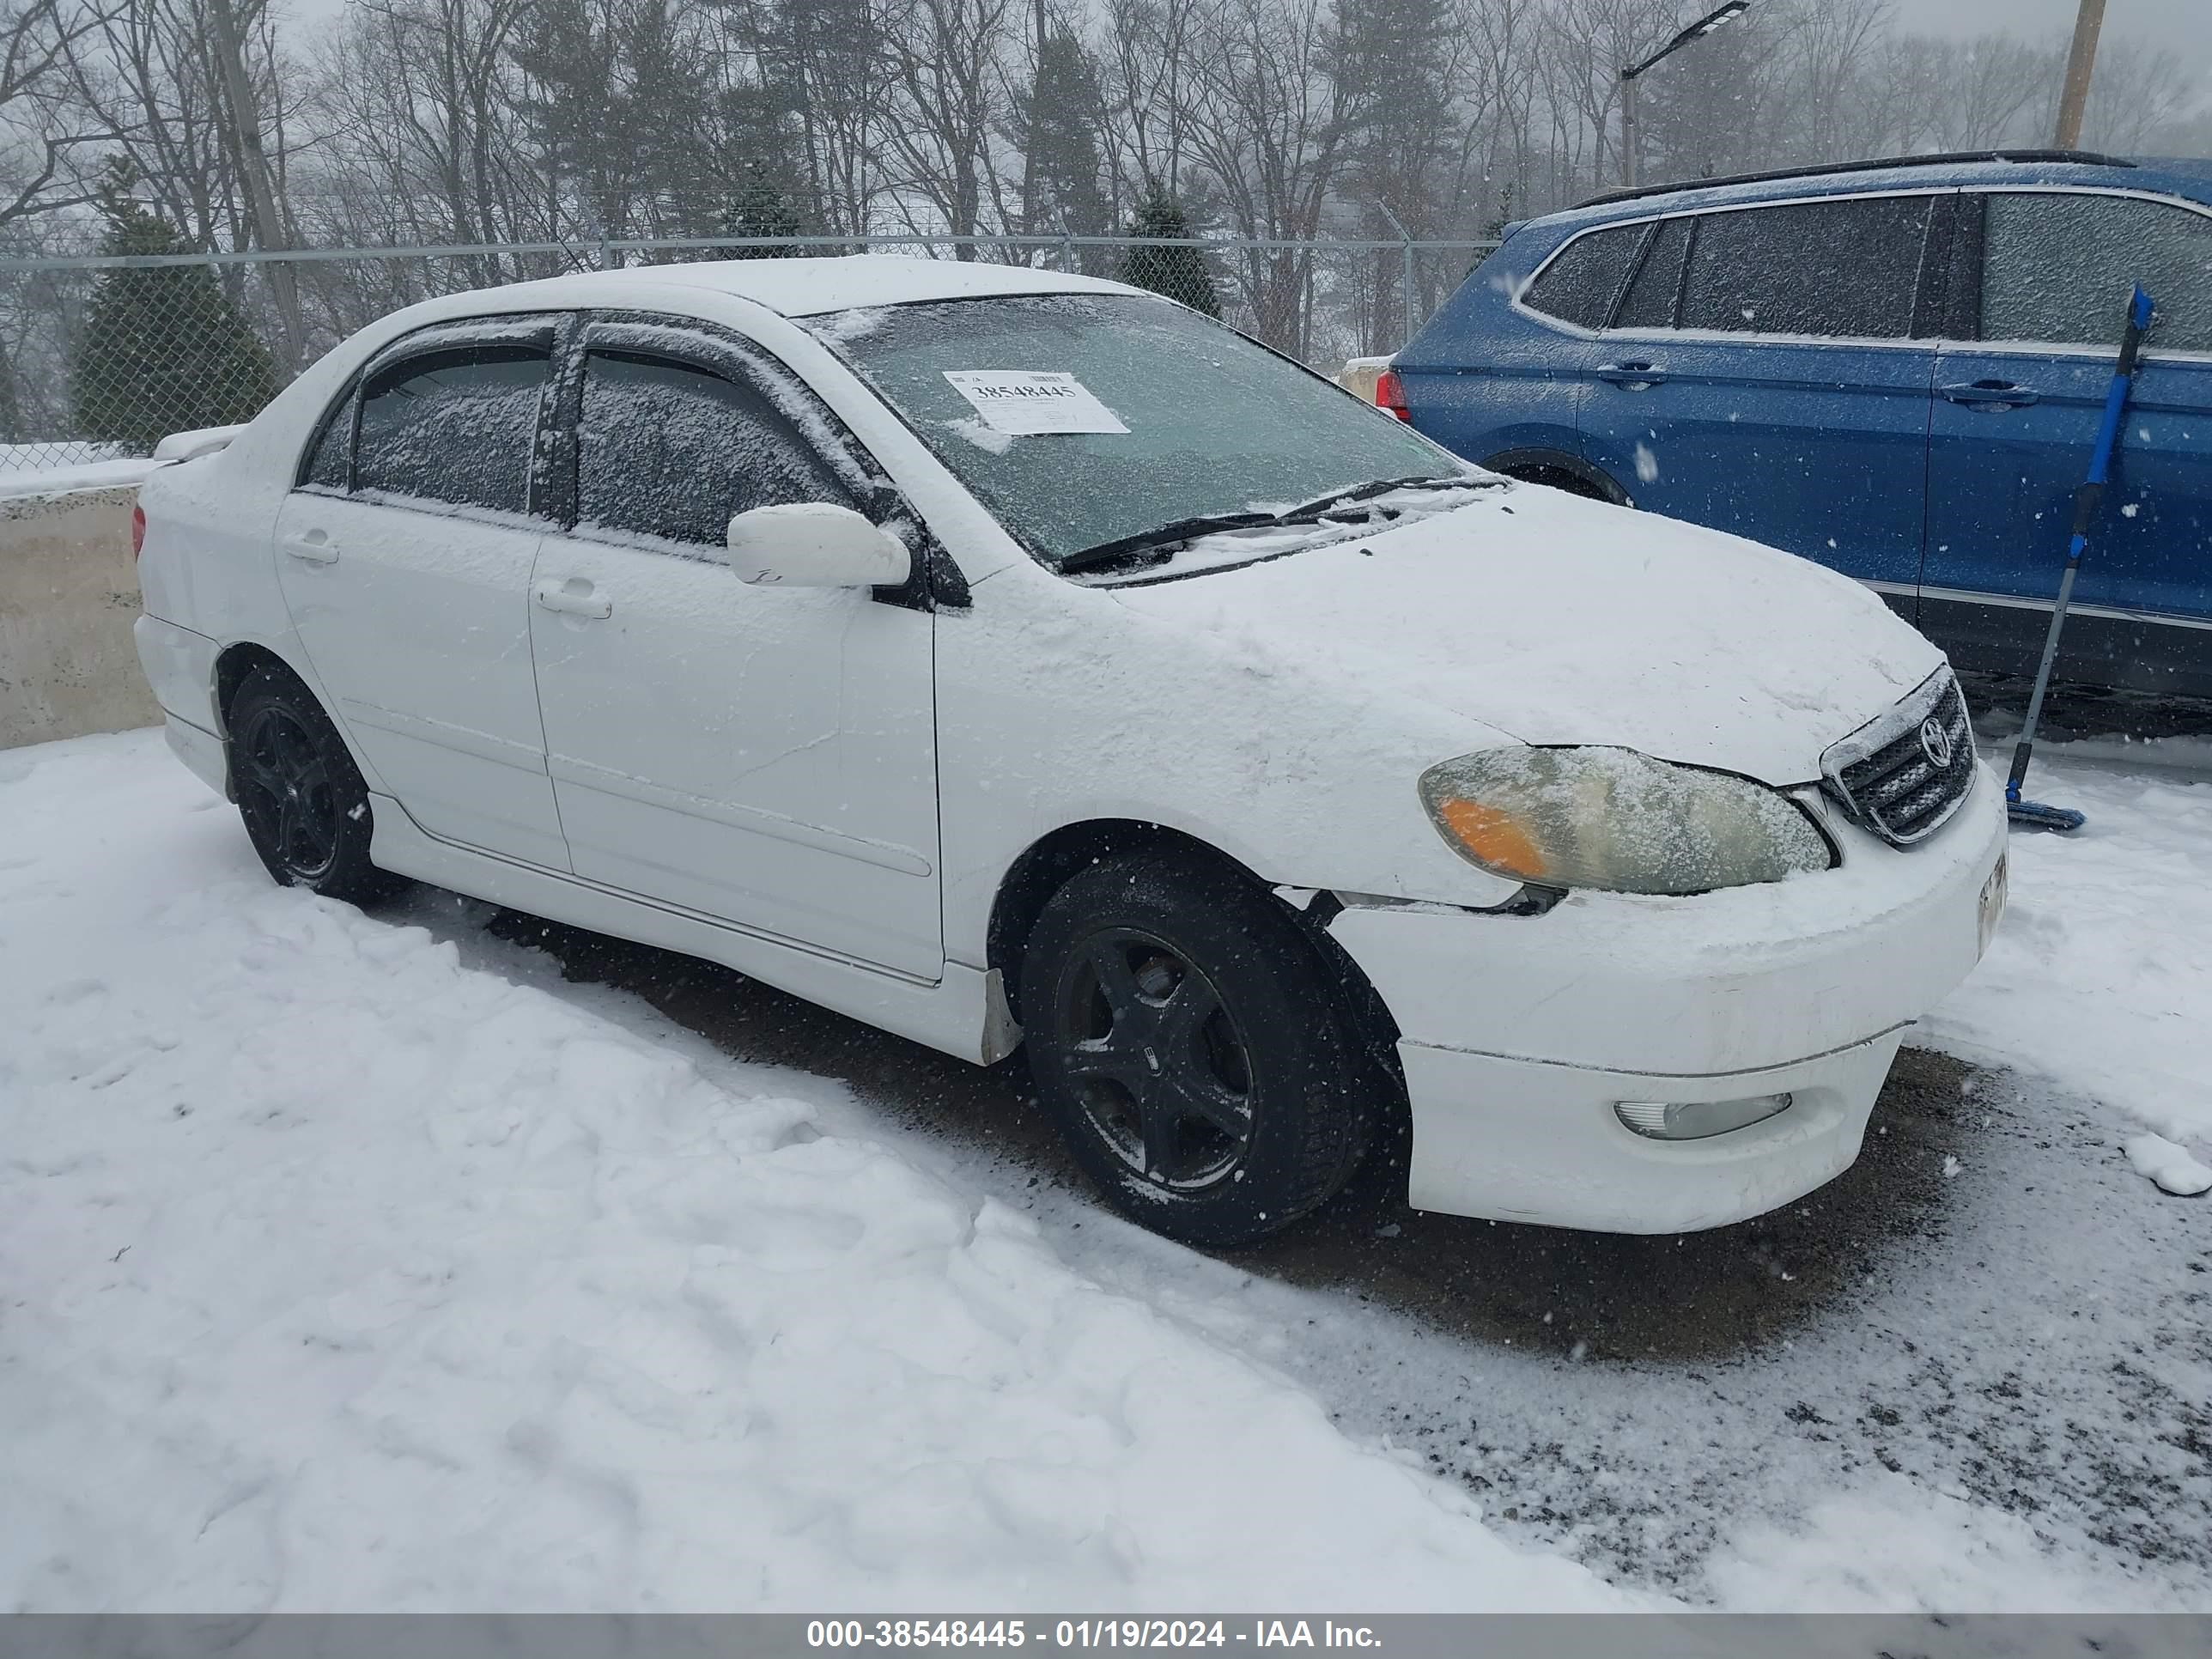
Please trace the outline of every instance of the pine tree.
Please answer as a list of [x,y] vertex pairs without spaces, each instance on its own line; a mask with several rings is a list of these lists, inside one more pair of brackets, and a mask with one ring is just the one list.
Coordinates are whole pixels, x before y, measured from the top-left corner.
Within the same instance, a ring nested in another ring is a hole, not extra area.
[[[1124,259],[1120,280],[1175,299],[1212,317],[1220,315],[1219,301],[1204,249],[1186,246],[1131,247]],[[1194,234],[1182,206],[1165,187],[1156,183],[1146,191],[1127,233],[1132,238],[1168,241],[1186,240]]]
[[[275,394],[271,356],[222,289],[211,266],[193,265],[106,270],[99,278],[71,359],[72,399],[80,435],[146,453],[168,433],[248,420]],[[175,254],[190,252],[175,229],[128,194],[136,179],[127,164],[112,164],[100,195],[108,227],[101,252],[111,257]]]
[[1112,213],[1101,184],[1100,133],[1105,122],[1104,101],[1094,68],[1078,38],[1064,28],[1046,36],[1031,91],[1018,112],[1018,137],[1028,160],[1025,218],[1032,233],[1061,231],[1079,236],[1097,236],[1107,232]]
[[[803,234],[803,225],[797,209],[785,188],[765,169],[752,167],[723,217],[723,234],[733,237],[793,237]],[[781,258],[811,250],[760,246],[713,250],[711,257],[734,258]]]

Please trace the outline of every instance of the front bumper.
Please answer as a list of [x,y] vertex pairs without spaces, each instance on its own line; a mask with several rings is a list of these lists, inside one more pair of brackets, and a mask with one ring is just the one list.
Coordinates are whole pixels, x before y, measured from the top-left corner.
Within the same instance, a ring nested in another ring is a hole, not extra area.
[[[1408,1195],[1418,1208],[1623,1232],[1685,1231],[1744,1219],[1784,1204],[1849,1168],[1903,1032],[1971,972],[1982,950],[1982,895],[2004,852],[2005,823],[1999,787],[1984,768],[1957,817],[1925,844],[1900,853],[1835,820],[1827,825],[1845,852],[1841,867],[1812,877],[1680,899],[1577,893],[1541,917],[1486,915],[1439,906],[1350,905],[1330,930],[1365,973],[1397,1022],[1414,1129]],[[1655,1141],[1629,1131],[1613,1110],[1616,1101],[1731,1100],[1788,1092],[1791,1107],[1762,1123],[1697,1142]]]

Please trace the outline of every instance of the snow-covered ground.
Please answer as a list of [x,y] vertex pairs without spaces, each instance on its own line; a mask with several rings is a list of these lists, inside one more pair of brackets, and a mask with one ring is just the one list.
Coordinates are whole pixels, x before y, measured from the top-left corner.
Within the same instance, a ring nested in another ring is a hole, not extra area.
[[[1012,1086],[838,1023],[922,1104],[894,1110],[836,1081],[739,1057],[621,990],[574,984],[482,908],[428,894],[377,919],[268,885],[230,812],[140,732],[0,756],[0,1608],[878,1607],[1620,1607],[1669,1594],[1728,1607],[2212,1607],[2212,1201],[2162,1195],[2118,1151],[2148,1126],[2208,1152],[2212,1022],[2212,787],[2187,771],[2039,760],[2038,791],[2092,813],[2081,839],[2014,839],[2014,911],[1988,961],[1918,1039],[2015,1073],[1907,1054],[1860,1170],[1771,1221],[1679,1242],[1612,1240],[1349,1206],[1285,1244],[1224,1262],[1191,1255],[1108,1217],[1030,1149],[1003,1155],[927,1099],[973,1077],[978,1099]],[[697,998],[760,1022],[790,1018],[780,999],[701,967]]]
[[2152,1131],[2212,1153],[2212,741],[2175,738],[2147,743],[2047,745],[2039,750],[2026,793],[2085,811],[2089,823],[2074,836],[2017,835],[2012,838],[2011,911],[1982,967],[1925,1024],[1921,1039],[1970,1059],[2035,1071],[2109,1107],[2115,1127]]
[[532,988],[460,965],[453,944],[267,884],[228,811],[143,732],[0,756],[0,1609],[879,1608],[1622,1608],[1634,1602],[1574,1564],[1508,1547],[1484,1528],[1466,1491],[1340,1432],[1310,1394],[1160,1310],[1069,1267],[1023,1214],[919,1166],[851,1111],[831,1121],[764,1070],[705,1077],[691,1060]]

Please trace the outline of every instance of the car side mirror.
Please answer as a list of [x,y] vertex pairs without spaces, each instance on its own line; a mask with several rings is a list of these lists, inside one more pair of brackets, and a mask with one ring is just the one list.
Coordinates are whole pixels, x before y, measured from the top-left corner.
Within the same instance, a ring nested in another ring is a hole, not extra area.
[[738,514],[731,520],[727,531],[728,563],[741,580],[751,585],[818,587],[896,586],[911,574],[911,557],[903,543],[850,508],[821,501],[763,507]]

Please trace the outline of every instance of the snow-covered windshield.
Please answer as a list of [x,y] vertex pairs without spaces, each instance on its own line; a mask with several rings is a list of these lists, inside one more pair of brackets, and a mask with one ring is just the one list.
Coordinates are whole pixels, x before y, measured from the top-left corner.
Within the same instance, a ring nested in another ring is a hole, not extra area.
[[1483,477],[1441,447],[1232,331],[1165,301],[1121,295],[1053,295],[981,298],[837,313],[810,319],[814,331],[837,347],[1005,525],[1048,564],[1073,570],[1178,526],[1193,537],[1367,484],[1395,480]]

